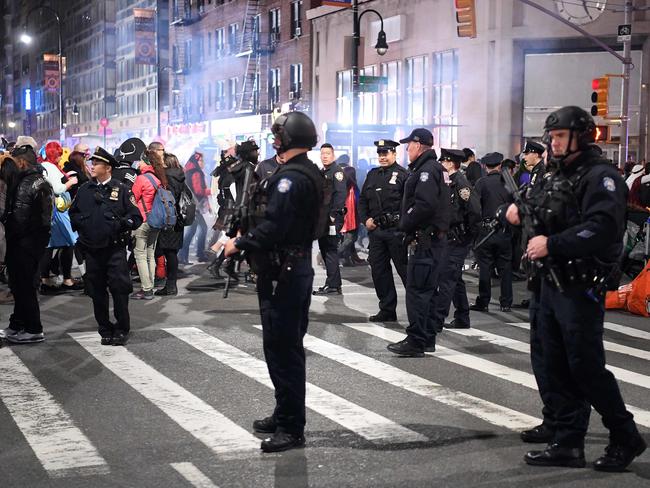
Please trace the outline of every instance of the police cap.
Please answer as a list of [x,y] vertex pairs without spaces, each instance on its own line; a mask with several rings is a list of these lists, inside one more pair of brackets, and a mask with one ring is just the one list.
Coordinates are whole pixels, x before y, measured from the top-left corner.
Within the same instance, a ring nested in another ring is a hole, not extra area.
[[441,150],[440,161],[450,161],[459,164],[466,160],[465,154],[462,150],[452,149],[448,149],[442,148]]
[[119,165],[118,161],[107,151],[103,147],[97,146],[94,152],[89,158],[92,162],[94,160],[110,166],[114,168]]
[[488,153],[481,158],[482,163],[489,167],[494,167],[502,163],[503,159],[503,154],[496,152]]
[[426,146],[433,146],[434,139],[432,133],[428,129],[424,128],[415,128],[408,137],[400,140],[399,142],[402,144],[410,142],[418,142]]
[[527,139],[523,149],[522,152],[523,154],[534,153],[541,155],[543,154],[546,148],[543,145],[529,139]]
[[396,152],[396,147],[400,145],[400,143],[390,140],[384,139],[380,139],[382,140],[374,141],[374,144],[377,148],[377,153],[382,152],[389,151]]

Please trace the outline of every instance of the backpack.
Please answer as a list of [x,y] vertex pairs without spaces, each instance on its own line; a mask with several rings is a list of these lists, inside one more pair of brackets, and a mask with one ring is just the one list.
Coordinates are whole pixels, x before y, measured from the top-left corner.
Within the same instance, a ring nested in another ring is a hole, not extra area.
[[151,209],[147,211],[146,206],[143,199],[141,198],[147,218],[146,222],[151,228],[163,230],[172,229],[176,226],[177,218],[175,206],[176,204],[172,191],[166,189],[156,182],[152,175],[148,174],[144,174],[154,187],[156,191]]
[[193,224],[195,220],[196,214],[196,202],[189,188],[184,184],[183,190],[180,195],[178,205],[179,214],[178,216],[183,226],[189,226]]

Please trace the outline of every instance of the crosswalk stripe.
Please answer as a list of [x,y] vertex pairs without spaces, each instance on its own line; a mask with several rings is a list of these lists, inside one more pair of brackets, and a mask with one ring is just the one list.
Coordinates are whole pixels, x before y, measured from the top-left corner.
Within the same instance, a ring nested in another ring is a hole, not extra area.
[[[650,351],[634,348],[627,346],[615,343],[608,341],[603,341],[604,346],[605,350],[622,354],[650,361]],[[530,324],[521,322],[523,323],[506,323],[509,325],[526,330],[530,330]]]
[[45,470],[53,477],[66,476],[71,473],[79,475],[105,473],[109,471],[106,462],[83,432],[75,426],[72,420],[63,408],[41,384],[13,351],[8,347],[0,349],[0,397]]
[[[632,337],[648,340],[650,340],[650,332],[648,332],[634,328],[610,322],[604,322],[605,330],[613,331],[625,335]],[[530,324],[527,322],[515,322],[513,323],[509,323],[510,325],[519,326],[527,326]]]
[[72,333],[69,335],[104,366],[161,410],[180,426],[217,454],[227,454],[232,452],[259,449],[259,440],[249,432],[242,428],[196,396],[148,365],[124,347],[111,347],[101,346],[96,333]]
[[[478,339],[478,340],[520,352],[530,354],[530,347],[528,343],[505,337],[485,331],[479,330],[475,328],[471,329],[446,329],[447,331],[455,334]],[[608,364],[607,367],[621,381],[645,388],[650,388],[650,377],[646,375],[641,374]]]
[[[495,377],[537,390],[537,386],[533,374],[522,372],[469,354],[458,352],[452,349],[436,345],[436,353],[431,354],[433,357],[452,362],[456,364],[488,374]],[[344,323],[344,325],[358,331],[392,342],[396,342],[404,339],[405,333],[396,330],[386,329],[377,325],[366,323]],[[634,414],[637,423],[650,428],[650,411],[638,408],[630,405],[626,405],[629,411]]]
[[[369,440],[378,443],[393,443],[422,442],[427,441],[427,437],[404,427],[380,415],[368,410],[310,383],[307,383],[306,396],[306,406],[318,413]],[[255,358],[244,352],[194,327],[185,328],[164,328],[164,330],[211,357],[252,379],[273,389],[265,362]]]
[[[458,391],[453,390],[380,361],[310,335],[306,335],[304,339],[305,348],[318,354],[394,386],[458,409],[492,424],[514,430],[520,430],[538,424],[539,420],[534,417]],[[260,325],[254,327],[261,329]]]
[[181,463],[171,463],[171,466],[184,478],[196,488],[219,488],[209,478],[192,463],[188,462],[183,462]]

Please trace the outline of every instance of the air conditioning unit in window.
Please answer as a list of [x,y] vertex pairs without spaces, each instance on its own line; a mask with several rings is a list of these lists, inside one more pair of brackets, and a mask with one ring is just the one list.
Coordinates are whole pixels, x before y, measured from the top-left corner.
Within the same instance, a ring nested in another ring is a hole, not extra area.
[[295,38],[296,37],[300,37],[302,35],[302,31],[301,27],[296,27],[294,31]]

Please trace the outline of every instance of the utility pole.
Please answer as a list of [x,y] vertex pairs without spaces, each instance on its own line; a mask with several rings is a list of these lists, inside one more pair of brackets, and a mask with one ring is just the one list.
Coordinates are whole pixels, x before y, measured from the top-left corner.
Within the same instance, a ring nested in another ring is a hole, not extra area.
[[[629,37],[624,43],[624,59],[622,72],[623,76],[621,96],[621,135],[619,147],[619,168],[623,168],[628,159],[629,143],[629,102],[630,80],[630,74],[632,66],[631,57],[631,40]],[[632,0],[626,0],[624,18],[624,24],[631,24],[631,15],[633,8],[633,4]]]
[[351,165],[356,168],[357,167],[358,153],[357,131],[359,110],[359,96],[358,92],[359,78],[359,59],[360,37],[360,28],[358,0],[353,0],[352,4],[353,22],[353,38],[352,61],[352,98],[351,109],[352,113],[351,134],[350,142],[351,144]]

